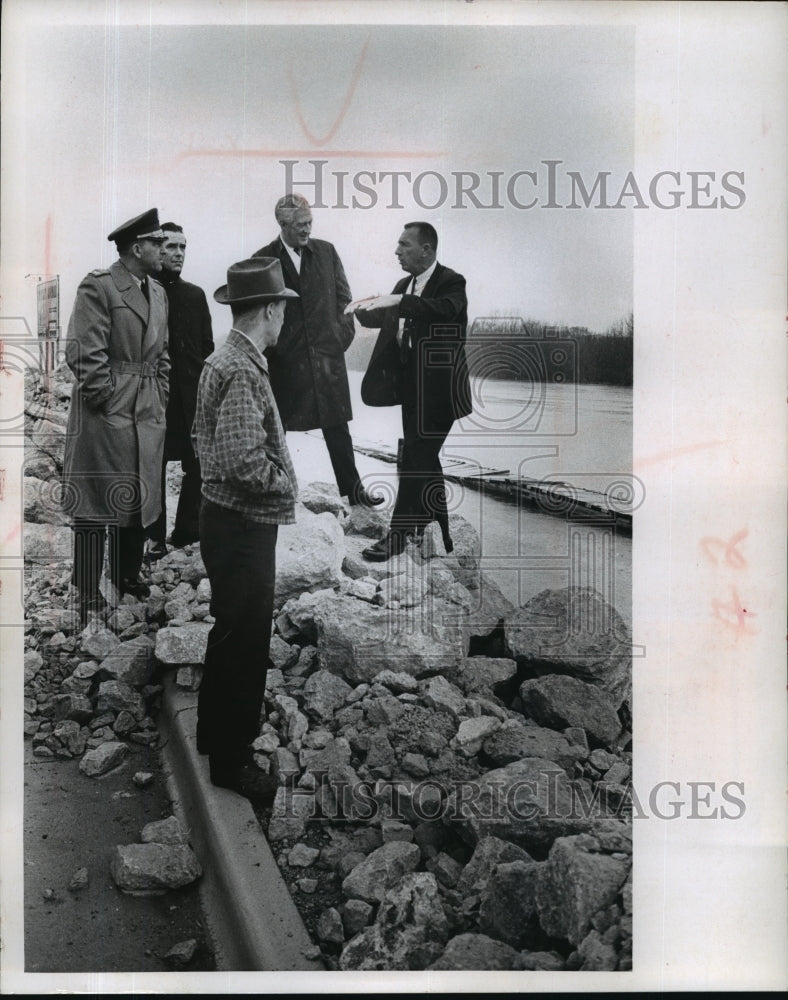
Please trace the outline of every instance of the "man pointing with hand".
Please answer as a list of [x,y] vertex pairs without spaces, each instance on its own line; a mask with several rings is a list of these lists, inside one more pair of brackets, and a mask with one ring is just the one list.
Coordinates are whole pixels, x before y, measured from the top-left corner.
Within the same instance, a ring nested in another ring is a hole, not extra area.
[[401,405],[404,443],[399,474],[399,488],[387,536],[361,553],[369,560],[382,561],[403,551],[408,538],[419,538],[427,524],[434,519],[439,524],[447,553],[454,549],[449,532],[444,479],[439,454],[455,420],[467,415],[472,410],[465,348],[467,305],[464,277],[436,261],[438,238],[433,226],[425,222],[407,223],[397,243],[396,256],[407,277],[400,280],[391,294],[352,302],[344,311],[355,314],[362,326],[381,329],[361,387],[362,402],[371,406]]

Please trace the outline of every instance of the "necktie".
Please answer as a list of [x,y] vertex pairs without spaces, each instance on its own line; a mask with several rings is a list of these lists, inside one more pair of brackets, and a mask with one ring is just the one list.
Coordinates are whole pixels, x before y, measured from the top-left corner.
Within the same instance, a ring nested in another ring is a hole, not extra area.
[[300,257],[301,253],[301,247],[294,247],[293,249],[295,254]]
[[149,303],[149,292],[147,279],[143,279],[140,286],[143,295]]
[[[410,338],[410,327],[413,320],[406,319],[403,326],[402,337],[400,345],[400,359],[404,364],[407,360],[410,348],[409,340]],[[409,291],[410,294],[415,294],[416,282],[416,278],[414,274]]]

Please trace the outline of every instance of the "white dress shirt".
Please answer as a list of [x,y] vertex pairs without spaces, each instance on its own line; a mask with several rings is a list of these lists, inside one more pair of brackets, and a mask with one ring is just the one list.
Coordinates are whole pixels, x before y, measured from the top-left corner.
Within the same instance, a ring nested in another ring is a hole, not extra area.
[[301,255],[288,245],[284,239],[280,236],[281,241],[292,261],[297,273],[300,273]]
[[[420,274],[413,277],[407,292],[402,294],[411,294],[421,296],[423,290],[433,273],[437,264],[437,258],[428,269]],[[404,317],[400,317],[398,326],[397,339],[397,343],[401,346],[403,337],[405,320]]]

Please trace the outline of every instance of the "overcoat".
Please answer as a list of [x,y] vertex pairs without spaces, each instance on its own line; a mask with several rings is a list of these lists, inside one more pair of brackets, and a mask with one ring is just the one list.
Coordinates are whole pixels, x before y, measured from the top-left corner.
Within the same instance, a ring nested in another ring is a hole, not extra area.
[[167,296],[169,308],[168,323],[168,349],[170,360],[170,387],[166,415],[166,431],[165,452],[168,460],[181,460],[193,457],[191,430],[195,414],[198,385],[204,361],[214,350],[211,317],[205,294],[201,288],[177,276],[171,281],[162,281]]
[[455,420],[469,414],[472,408],[466,353],[467,303],[464,276],[438,263],[420,296],[405,293],[412,279],[407,275],[395,284],[393,294],[403,294],[399,307],[382,310],[358,311],[356,315],[363,326],[380,329],[361,387],[361,400],[369,406],[389,406],[404,403],[403,380],[406,370],[401,358],[397,337],[400,318],[407,324],[411,351],[414,358],[419,418],[430,424]]
[[355,330],[352,316],[344,316],[344,309],[351,300],[351,294],[341,261],[333,245],[326,241],[310,239],[302,249],[300,274],[296,270],[280,237],[254,253],[255,257],[274,257],[280,260],[286,286],[298,292],[300,298],[286,301],[284,324],[276,346],[266,351],[272,387],[284,426],[288,430],[299,431],[335,426],[352,420],[352,408],[344,353],[353,341]]
[[148,278],[149,303],[122,261],[116,261],[109,269],[92,271],[79,285],[68,329],[65,359],[76,380],[70,405],[64,461],[64,508],[74,518],[128,526],[153,524],[161,509],[161,482],[169,369],[167,345],[168,302],[162,285]]

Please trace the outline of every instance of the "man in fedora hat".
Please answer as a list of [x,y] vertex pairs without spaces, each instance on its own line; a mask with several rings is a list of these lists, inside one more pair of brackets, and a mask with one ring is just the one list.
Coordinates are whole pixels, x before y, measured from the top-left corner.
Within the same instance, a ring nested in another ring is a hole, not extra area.
[[257,737],[268,668],[273,609],[277,525],[294,523],[297,483],[268,374],[265,350],[276,344],[283,322],[286,301],[297,297],[297,293],[285,287],[280,262],[272,258],[257,258],[230,265],[226,283],[214,292],[214,300],[232,307],[232,327],[225,343],[206,360],[200,379],[192,434],[202,473],[202,503],[199,528],[201,552],[211,584],[211,612],[216,620],[209,634],[198,704],[197,741],[198,751],[209,756],[211,782],[260,801],[274,798],[276,784],[253,765],[250,743]]
[[79,608],[83,623],[92,611],[103,611],[107,605],[99,590],[107,534],[109,538],[109,577],[120,595],[147,596],[147,588],[138,578],[143,556],[144,528],[155,521],[161,509],[161,469],[165,432],[165,411],[168,393],[167,298],[154,276],[160,272],[163,235],[155,208],[117,227],[107,238],[116,243],[119,259],[107,269],[93,270],[79,285],[68,329],[65,359],[76,380],[70,406],[64,461],[64,504],[73,521],[74,541],[73,582],[79,593]]

